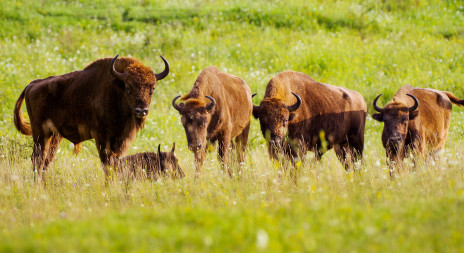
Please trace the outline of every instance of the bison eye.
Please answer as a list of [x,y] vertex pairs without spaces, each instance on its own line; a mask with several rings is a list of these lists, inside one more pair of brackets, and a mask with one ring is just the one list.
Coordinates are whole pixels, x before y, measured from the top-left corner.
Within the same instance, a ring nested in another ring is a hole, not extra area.
[[125,90],[127,94],[131,94],[131,92],[130,88],[126,88]]

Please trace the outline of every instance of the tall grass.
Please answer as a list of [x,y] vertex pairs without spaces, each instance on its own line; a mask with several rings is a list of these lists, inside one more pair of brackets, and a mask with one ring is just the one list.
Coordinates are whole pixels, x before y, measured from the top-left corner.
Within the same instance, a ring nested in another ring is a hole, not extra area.
[[[369,104],[377,94],[384,93],[379,103],[386,103],[398,88],[407,84],[451,91],[464,99],[463,6],[459,1],[131,1],[43,1],[0,1],[0,177],[0,251],[292,251],[462,251],[464,247],[462,210],[464,202],[463,162],[464,116],[462,109],[454,107],[447,147],[440,162],[420,164],[395,180],[389,178],[380,137],[383,125],[367,117],[365,163],[355,171],[345,172],[332,150],[317,164],[308,153],[309,162],[298,166],[299,174],[296,182],[269,159],[257,120],[253,119],[245,165],[232,180],[221,171],[215,150],[209,154],[201,177],[194,179],[193,155],[188,151],[179,114],[169,105],[172,97],[188,92],[200,71],[211,64],[243,78],[258,95],[254,100],[256,105],[262,97],[267,81],[277,73],[289,69],[306,73],[316,80],[358,90]],[[157,182],[116,180],[105,188],[103,172],[92,141],[85,142],[81,154],[73,156],[71,142],[63,141],[56,159],[47,172],[47,188],[34,184],[31,166],[32,139],[16,132],[12,123],[12,107],[23,88],[32,80],[81,69],[94,60],[117,55],[137,57],[156,71],[164,67],[159,55],[165,56],[171,64],[171,74],[156,87],[146,125],[131,146],[130,153],[155,150],[159,142],[166,151],[176,141],[176,154],[187,177],[181,180],[162,179]]]

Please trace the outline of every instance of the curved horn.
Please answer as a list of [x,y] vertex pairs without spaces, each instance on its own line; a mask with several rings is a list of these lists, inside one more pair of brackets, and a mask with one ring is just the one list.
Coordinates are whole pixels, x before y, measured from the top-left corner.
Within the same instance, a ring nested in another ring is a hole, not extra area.
[[409,112],[411,112],[417,109],[419,104],[419,103],[416,97],[410,94],[405,94],[409,96],[414,100],[415,104],[411,107],[409,108]]
[[180,97],[182,96],[180,95],[176,96],[172,101],[172,106],[177,110],[180,112],[183,108],[182,106],[183,104],[182,105],[178,105],[176,104],[176,100]]
[[175,142],[173,142],[173,147],[172,145],[171,153],[174,153],[175,149]]
[[114,64],[119,55],[116,55],[113,59],[110,64],[110,73],[111,73],[113,77],[122,81],[124,81],[125,77],[125,74],[119,72],[114,69]]
[[158,146],[158,154],[161,154],[160,143]]
[[374,100],[373,102],[373,106],[376,111],[381,113],[383,112],[383,108],[381,108],[377,106],[377,102],[380,96],[384,95],[383,94],[379,94]]
[[211,102],[211,103],[206,106],[206,108],[208,111],[213,109],[216,104],[216,103],[215,99],[209,96],[204,96],[212,101]]
[[300,107],[302,102],[301,99],[296,93],[292,92],[291,93],[296,97],[297,101],[294,105],[288,106],[287,107],[288,111],[291,112],[296,110]]
[[160,56],[164,62],[165,66],[165,68],[162,72],[157,74],[155,72],[155,76],[158,82],[159,79],[160,80],[164,79],[169,73],[170,71],[169,63],[168,62],[164,57],[160,55]]
[[252,98],[257,95],[257,93],[253,93],[255,94],[252,94]]

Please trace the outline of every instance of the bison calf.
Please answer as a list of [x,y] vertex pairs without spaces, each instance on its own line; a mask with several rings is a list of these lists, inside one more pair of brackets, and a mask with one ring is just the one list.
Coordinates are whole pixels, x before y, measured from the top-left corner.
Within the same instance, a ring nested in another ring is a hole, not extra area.
[[131,177],[139,179],[144,178],[148,178],[155,181],[161,176],[171,176],[171,178],[181,178],[185,177],[184,172],[178,164],[178,160],[174,154],[175,146],[175,142],[170,152],[161,152],[159,144],[157,153],[151,152],[138,153],[133,155],[123,157],[119,160],[118,173],[121,175],[128,175]]
[[176,101],[180,96],[175,97],[172,102],[173,107],[182,115],[181,120],[184,127],[187,138],[189,148],[195,155],[197,175],[200,173],[205,157],[207,141],[213,142],[218,141],[218,152],[220,160],[226,165],[229,175],[233,174],[227,165],[229,162],[229,149],[233,138],[235,138],[236,145],[240,163],[243,159],[243,153],[246,146],[250,124],[250,117],[252,112],[251,91],[247,84],[239,77],[219,71],[216,67],[208,67],[201,72],[189,93],[181,98],[184,103],[176,104]]
[[[33,170],[37,171],[39,179],[43,180],[42,175],[54,158],[60,142],[63,137],[74,143],[77,151],[82,141],[94,139],[107,179],[109,178],[109,166],[114,166],[117,160],[127,149],[139,130],[143,127],[148,111],[154,89],[158,81],[166,77],[169,72],[169,63],[162,57],[166,68],[162,72],[157,74],[136,59],[124,57],[117,60],[117,55],[114,59],[107,58],[96,60],[81,70],[58,76],[52,76],[31,82],[22,92],[16,103],[14,110],[14,123],[19,132],[26,135],[32,135],[34,143],[32,156]],[[30,122],[26,121],[22,115],[20,107],[25,99]]]
[[464,102],[449,92],[431,89],[415,88],[408,85],[399,89],[395,94],[392,101],[386,104],[384,108],[377,107],[377,102],[382,93],[376,97],[373,103],[374,108],[378,113],[372,115],[373,119],[384,123],[382,138],[382,142],[386,151],[387,161],[390,171],[390,175],[393,176],[394,168],[393,163],[398,164],[411,153],[421,156],[426,156],[430,153],[438,154],[444,147],[447,139],[450,123],[452,103],[462,106]]

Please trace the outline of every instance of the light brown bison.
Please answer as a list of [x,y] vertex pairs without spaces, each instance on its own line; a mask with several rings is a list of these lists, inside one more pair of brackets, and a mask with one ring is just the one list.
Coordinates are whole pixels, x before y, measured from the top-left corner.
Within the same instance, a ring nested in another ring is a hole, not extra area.
[[450,122],[452,103],[459,105],[464,105],[464,100],[461,100],[449,92],[430,89],[416,88],[408,85],[399,89],[394,96],[392,101],[383,108],[377,107],[377,102],[382,93],[376,97],[373,103],[374,109],[380,113],[372,114],[373,119],[384,123],[384,127],[382,135],[382,142],[385,149],[391,175],[393,172],[393,162],[398,163],[411,153],[423,156],[438,152],[444,148],[447,139]]
[[148,178],[155,181],[161,176],[171,176],[171,178],[183,178],[185,175],[178,163],[178,159],[176,157],[174,153],[175,149],[175,142],[170,152],[161,152],[159,144],[158,148],[158,152],[149,152],[139,153],[132,155],[123,157],[119,160],[118,173],[123,176],[128,175],[133,178],[140,179],[144,178]]
[[362,157],[364,145],[364,133],[367,110],[366,104],[363,98],[358,92],[343,88],[317,82],[307,75],[303,73],[292,71],[284,71],[272,78],[267,85],[264,97],[259,106],[253,106],[253,114],[255,118],[259,119],[262,133],[268,141],[269,154],[273,158],[277,158],[278,154],[282,152],[291,157],[293,162],[298,157],[303,158],[305,153],[309,150],[314,151],[317,159],[327,150],[333,147],[340,161],[348,168],[354,162]]
[[[116,161],[128,148],[130,143],[136,136],[136,132],[143,127],[148,112],[152,94],[158,80],[165,78],[169,72],[169,63],[162,57],[166,67],[161,73],[157,74],[136,59],[123,57],[117,60],[117,55],[114,59],[106,58],[94,61],[82,70],[69,73],[59,76],[53,76],[31,82],[23,91],[17,101],[14,110],[14,123],[19,132],[26,135],[32,135],[34,143],[32,156],[33,170],[37,172],[39,179],[43,179],[42,175],[54,158],[59,144],[63,137],[75,144],[75,149],[78,150],[81,142],[94,138],[107,180],[109,175],[109,166],[114,166]],[[23,118],[21,111],[21,105],[25,98],[27,110],[30,119],[30,123]]]
[[[189,93],[181,98],[182,103],[176,105],[176,101],[180,96],[175,97],[172,102],[173,107],[182,115],[181,120],[186,133],[189,149],[195,153],[197,176],[200,172],[205,158],[205,150],[207,145],[207,141],[213,142],[218,141],[218,153],[220,160],[227,165],[229,162],[229,149],[233,138],[235,138],[236,147],[240,163],[243,159],[243,153],[246,147],[250,123],[250,118],[252,111],[251,90],[241,78],[227,73],[222,72],[215,67],[208,67],[201,72]],[[229,167],[227,168],[229,175],[232,173]]]

